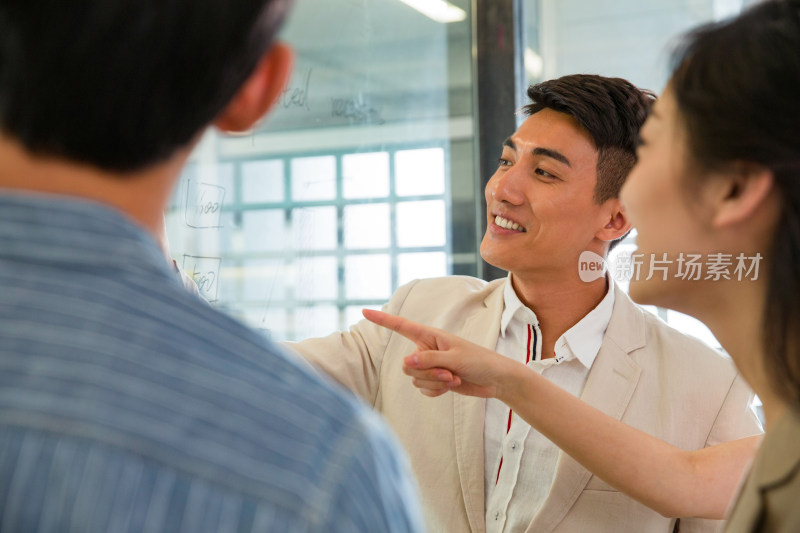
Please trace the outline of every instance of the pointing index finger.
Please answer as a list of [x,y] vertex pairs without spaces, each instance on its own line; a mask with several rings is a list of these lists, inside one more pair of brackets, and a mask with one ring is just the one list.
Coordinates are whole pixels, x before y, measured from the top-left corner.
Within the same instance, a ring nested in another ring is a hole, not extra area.
[[435,329],[412,321],[401,317],[375,310],[367,309],[363,309],[362,312],[365,318],[378,325],[392,330],[414,342],[418,345],[427,348],[438,349],[437,335]]

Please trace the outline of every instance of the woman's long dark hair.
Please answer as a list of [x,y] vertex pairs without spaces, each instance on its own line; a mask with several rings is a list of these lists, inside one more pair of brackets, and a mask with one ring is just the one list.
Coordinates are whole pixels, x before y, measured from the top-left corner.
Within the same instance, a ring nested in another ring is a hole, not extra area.
[[782,201],[782,213],[770,246],[766,271],[768,286],[764,315],[763,344],[766,358],[765,365],[776,390],[781,397],[795,405],[800,404],[800,0],[772,0],[759,3],[735,19],[707,25],[690,33],[674,55],[675,67],[671,83],[681,118],[687,130],[690,155],[705,170],[721,169],[735,161],[751,162],[771,169]]

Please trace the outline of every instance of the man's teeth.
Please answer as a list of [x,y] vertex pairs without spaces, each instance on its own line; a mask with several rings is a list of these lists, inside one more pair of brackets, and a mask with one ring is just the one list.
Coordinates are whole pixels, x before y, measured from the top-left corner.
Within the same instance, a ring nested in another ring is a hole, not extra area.
[[506,229],[520,231],[524,233],[525,229],[521,227],[518,223],[508,220],[498,215],[496,216],[494,221],[496,225]]

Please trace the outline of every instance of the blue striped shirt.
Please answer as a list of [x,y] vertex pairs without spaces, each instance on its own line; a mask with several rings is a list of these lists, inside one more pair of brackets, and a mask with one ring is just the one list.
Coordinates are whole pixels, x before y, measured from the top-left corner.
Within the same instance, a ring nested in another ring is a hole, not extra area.
[[355,399],[243,325],[205,305],[184,289],[151,237],[115,211],[101,205],[57,196],[0,195],[0,532],[322,532],[402,532],[423,530],[416,494],[406,462],[383,422]]

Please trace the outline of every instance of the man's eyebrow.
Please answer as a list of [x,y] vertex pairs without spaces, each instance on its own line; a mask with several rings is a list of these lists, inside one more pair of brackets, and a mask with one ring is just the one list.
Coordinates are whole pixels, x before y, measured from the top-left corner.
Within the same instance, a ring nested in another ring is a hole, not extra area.
[[571,167],[571,164],[567,157],[561,153],[552,149],[537,147],[531,152],[535,156],[543,156],[551,158],[556,160],[568,166]]
[[[566,165],[571,168],[571,164],[568,158],[560,152],[547,148],[537,147],[531,152],[535,156],[545,156],[556,160]],[[504,140],[503,145],[513,150],[517,150],[517,147],[512,138],[510,136]]]

